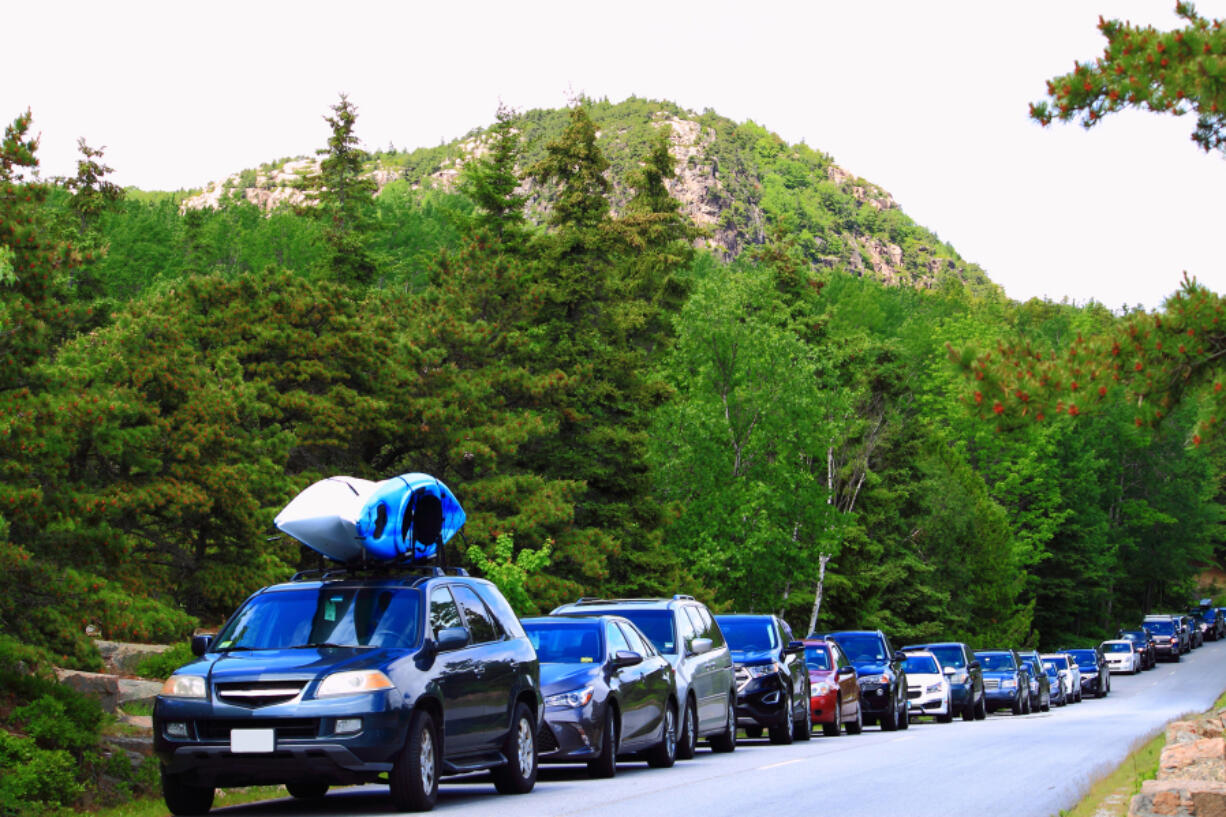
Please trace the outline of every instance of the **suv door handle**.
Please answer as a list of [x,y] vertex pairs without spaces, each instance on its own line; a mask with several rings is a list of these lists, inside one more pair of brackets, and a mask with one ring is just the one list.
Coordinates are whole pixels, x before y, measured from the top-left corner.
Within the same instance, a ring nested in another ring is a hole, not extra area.
[[474,665],[474,674],[476,678],[480,679],[484,673],[485,669],[484,665],[479,663]]

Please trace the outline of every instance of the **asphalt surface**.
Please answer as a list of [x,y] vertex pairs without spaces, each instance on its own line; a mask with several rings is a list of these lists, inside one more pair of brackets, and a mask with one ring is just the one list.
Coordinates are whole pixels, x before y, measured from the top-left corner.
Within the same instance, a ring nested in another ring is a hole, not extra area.
[[[822,814],[844,817],[912,817],[996,814],[1012,817],[1046,817],[1074,805],[1093,781],[1118,765],[1131,749],[1183,714],[1208,710],[1226,685],[1226,642],[1213,642],[1185,656],[1179,664],[1166,663],[1136,676],[1113,675],[1110,696],[1027,716],[995,713],[985,721],[938,724],[925,718],[904,731],[888,733],[868,726],[860,736],[822,737],[819,729],[810,742],[776,747],[763,740],[742,740],[733,754],[715,755],[701,745],[697,756],[670,769],[648,769],[644,763],[622,763],[612,780],[588,780],[585,767],[543,766],[533,793],[521,796],[498,796],[487,776],[442,784],[436,813],[457,817],[564,817],[645,817],[652,815],[719,817],[723,815]],[[326,815],[349,817],[393,813],[385,786],[367,786],[333,791],[314,802],[287,799],[227,808],[219,797],[213,813],[237,816]]]

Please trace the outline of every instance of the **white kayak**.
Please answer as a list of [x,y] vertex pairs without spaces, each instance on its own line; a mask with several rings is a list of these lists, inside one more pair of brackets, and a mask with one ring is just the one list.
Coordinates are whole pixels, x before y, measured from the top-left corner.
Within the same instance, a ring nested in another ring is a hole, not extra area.
[[345,476],[334,476],[314,483],[298,494],[274,519],[274,525],[280,530],[329,558],[345,563],[361,559],[365,551],[364,542],[355,530],[366,502],[381,483],[363,479]]

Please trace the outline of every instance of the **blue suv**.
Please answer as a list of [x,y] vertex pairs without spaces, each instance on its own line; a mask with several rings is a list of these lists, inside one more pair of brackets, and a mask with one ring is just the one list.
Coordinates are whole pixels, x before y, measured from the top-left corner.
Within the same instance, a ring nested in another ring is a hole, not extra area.
[[426,569],[419,574],[316,572],[258,591],[245,602],[214,637],[196,636],[191,647],[198,658],[171,675],[154,705],[154,749],[160,760],[165,803],[175,815],[202,814],[211,809],[215,787],[284,784],[295,798],[323,797],[329,786],[387,781],[394,806],[401,810],[427,810],[435,806],[439,777],[490,769],[498,792],[526,793],[534,787],[537,769],[536,738],[543,708],[536,653],[510,606],[491,582],[468,577],[462,570]]

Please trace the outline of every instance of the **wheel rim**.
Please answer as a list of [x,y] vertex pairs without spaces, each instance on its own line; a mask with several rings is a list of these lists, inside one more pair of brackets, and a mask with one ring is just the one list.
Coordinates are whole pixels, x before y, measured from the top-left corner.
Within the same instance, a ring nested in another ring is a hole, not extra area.
[[517,750],[520,770],[523,777],[528,777],[532,772],[535,760],[535,756],[532,729],[529,720],[525,718],[519,721],[517,740]]
[[675,754],[676,744],[675,723],[674,714],[672,709],[667,709],[665,720],[665,731],[666,753],[670,758]]
[[420,775],[423,791],[428,792],[433,790],[435,779],[435,759],[432,732],[428,729],[424,729],[421,736],[421,744],[419,752],[419,759]]
[[842,706],[841,699],[836,699],[835,709],[834,728],[836,732],[841,730],[842,724],[842,716],[841,712]]
[[692,705],[686,707],[685,722],[685,730],[687,746],[694,747],[697,741],[695,717]]

